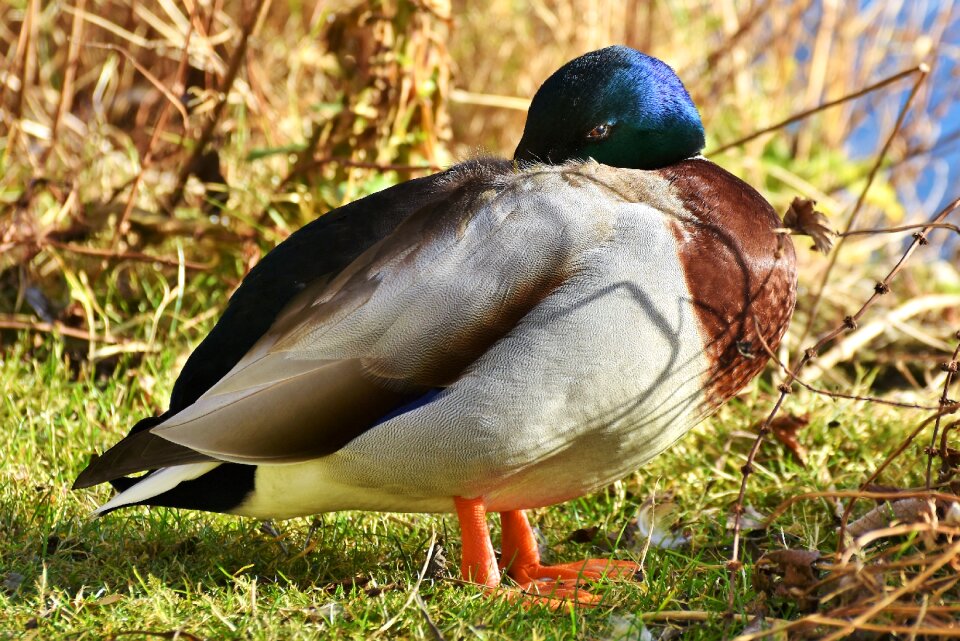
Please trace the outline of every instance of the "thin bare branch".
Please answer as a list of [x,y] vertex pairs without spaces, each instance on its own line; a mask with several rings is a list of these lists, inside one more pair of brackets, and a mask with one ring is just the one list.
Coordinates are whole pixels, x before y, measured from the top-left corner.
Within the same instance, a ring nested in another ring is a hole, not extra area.
[[861,235],[891,234],[918,229],[947,229],[960,234],[960,226],[949,223],[917,223],[887,228],[883,228],[860,230],[855,230],[844,232],[836,232],[837,237],[845,237]]
[[40,242],[40,246],[48,245],[68,252],[111,260],[126,260],[159,264],[176,267],[182,266],[186,269],[194,271],[201,271],[209,269],[214,264],[202,263],[185,260],[181,261],[177,259],[157,256],[135,251],[122,251],[106,250],[74,244],[60,242],[47,239]]
[[[938,401],[939,409],[935,421],[928,453],[928,460],[926,472],[926,485],[930,488],[933,457],[938,453],[942,459],[942,465],[946,466],[947,462],[946,441],[945,437],[939,452],[935,447],[941,424],[942,415],[946,414],[945,410],[958,404],[947,396],[950,388],[960,366],[958,359],[960,355],[960,343],[958,342],[949,361],[942,365],[946,374],[940,397]],[[960,342],[960,336],[960,330],[954,336]]]
[[858,98],[890,85],[904,78],[920,73],[924,78],[929,71],[929,67],[924,63],[919,66],[904,70],[857,91],[833,100],[822,103],[810,109],[803,111],[775,124],[765,127],[739,139],[723,145],[717,149],[708,151],[705,155],[709,157],[722,153],[732,148],[740,146],[766,134],[783,128],[800,121],[816,113]]
[[442,166],[430,164],[420,164],[416,165],[400,164],[382,163],[358,161],[343,157],[324,156],[315,159],[310,162],[307,168],[329,164],[338,164],[347,167],[371,169],[384,171],[415,172],[421,171],[426,172],[430,171],[432,172],[444,170]]
[[[164,88],[164,94],[168,96],[168,100],[164,105],[142,158],[138,172],[130,188],[126,204],[115,230],[112,243],[115,250],[119,245],[120,240],[129,230],[129,218],[134,208],[137,194],[145,172],[152,164],[155,147],[166,128],[169,117],[171,106],[176,105],[182,116],[184,130],[188,124],[188,116],[179,100]],[[189,58],[189,45],[194,30],[191,22],[184,40],[184,45],[176,76],[176,84],[182,85],[186,76],[187,66]],[[153,77],[131,57],[132,64],[149,78]],[[155,85],[162,86],[159,82]]]
[[828,498],[847,498],[870,499],[884,501],[911,498],[926,498],[948,502],[958,501],[960,498],[955,495],[929,490],[906,490],[884,491],[854,490],[834,490],[802,493],[792,496],[780,503],[764,520],[764,527],[770,527],[776,519],[787,511],[792,505],[805,500]]
[[[79,61],[79,54],[84,22],[79,13],[74,13],[72,22],[66,66],[63,81],[53,122],[51,126],[51,132],[49,144],[40,161],[40,166],[45,166],[50,156],[56,147],[61,122],[65,113],[69,112],[73,102],[74,82],[76,77]],[[87,0],[78,0],[77,7],[80,12],[84,11]]]
[[229,61],[227,71],[219,89],[220,96],[207,119],[205,124],[189,158],[182,164],[176,180],[174,188],[164,208],[169,213],[180,203],[186,183],[197,162],[212,139],[214,131],[219,123],[230,92],[244,59],[249,40],[267,0],[255,0],[254,10],[248,13],[248,19],[241,31],[241,38]]
[[[825,335],[812,346],[804,350],[796,367],[788,373],[786,380],[778,386],[779,394],[771,410],[759,429],[742,469],[743,476],[734,509],[733,541],[731,558],[728,564],[731,585],[728,591],[728,609],[733,612],[736,577],[741,565],[739,561],[739,546],[741,530],[741,520],[748,481],[756,455],[763,440],[770,430],[773,420],[777,416],[794,381],[794,376],[812,359],[816,357],[822,347],[850,329],[856,328],[857,322],[879,297],[889,291],[889,283],[902,269],[905,263],[921,244],[926,244],[926,233],[932,228],[926,225],[921,231],[916,233],[913,240],[895,265],[878,285],[874,292],[855,314],[845,318],[843,323]],[[960,198],[957,198],[934,216],[928,223],[935,224],[940,223],[960,206]],[[919,433],[919,427],[911,436],[908,442]],[[933,419],[925,420],[921,427]],[[850,513],[848,507],[845,516]]]
[[18,319],[4,315],[0,315],[0,329],[28,330],[45,333],[52,333],[79,339],[92,343],[118,344],[123,342],[118,339],[96,335],[84,330],[68,326],[60,322],[51,323],[38,321],[34,322]]
[[920,88],[928,76],[930,66],[922,64],[910,72],[919,74],[906,100],[900,110],[896,121],[882,148],[879,152],[853,209],[829,259],[811,303],[807,321],[798,341],[799,345],[805,341],[811,330],[830,276],[846,240],[846,234],[852,230],[859,216],[867,194],[882,165],[892,143],[898,134]]
[[797,373],[793,371],[772,351],[760,332],[759,321],[754,315],[753,319],[758,331],[757,336],[768,357],[772,359],[790,378],[794,382],[813,393],[833,398],[838,398],[849,400],[869,402],[907,409],[932,410],[938,410],[942,406],[923,405],[898,401],[872,396],[863,396],[831,391],[816,387],[800,379]]

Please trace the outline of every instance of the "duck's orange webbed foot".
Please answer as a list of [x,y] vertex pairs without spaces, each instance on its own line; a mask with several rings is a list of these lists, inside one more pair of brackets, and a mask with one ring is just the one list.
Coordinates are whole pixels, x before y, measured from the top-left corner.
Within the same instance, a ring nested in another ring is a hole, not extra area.
[[[536,540],[524,513],[520,511],[501,512],[502,534],[502,564],[497,565],[485,518],[486,512],[481,499],[456,499],[455,503],[462,530],[463,550],[461,569],[464,578],[487,587],[490,592],[527,605],[538,605],[553,609],[561,609],[576,606],[595,606],[601,599],[583,588],[584,583],[606,578],[635,580],[639,571],[638,564],[626,561],[595,559],[551,566],[541,565]],[[500,587],[500,568],[517,583],[519,590]]]
[[502,567],[512,579],[527,590],[538,589],[541,593],[552,586],[565,593],[573,592],[578,595],[580,601],[595,602],[597,597],[585,591],[581,586],[586,582],[593,582],[605,578],[627,580],[637,580],[641,566],[631,561],[592,559],[556,565],[542,565],[536,540],[525,514],[521,511],[501,512],[502,536]]

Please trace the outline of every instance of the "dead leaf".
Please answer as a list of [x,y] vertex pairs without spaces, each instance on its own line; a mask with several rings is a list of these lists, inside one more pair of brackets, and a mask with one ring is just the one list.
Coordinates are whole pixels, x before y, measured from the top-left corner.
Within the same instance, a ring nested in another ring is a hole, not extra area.
[[816,201],[795,197],[783,218],[783,225],[797,234],[810,236],[814,242],[814,249],[825,254],[829,252],[832,246],[832,241],[829,237],[835,234],[828,226],[828,219],[823,213],[814,209]]
[[123,599],[122,595],[114,593],[107,595],[92,602],[84,604],[89,607],[103,607],[115,604]]
[[448,569],[448,560],[445,548],[441,542],[437,542],[433,547],[424,575],[427,578],[434,580],[442,580],[449,576]]
[[661,549],[676,549],[690,544],[690,538],[688,534],[673,527],[677,520],[676,512],[679,506],[669,496],[647,500],[640,508],[635,521],[636,533],[633,537],[637,545],[644,546],[648,541],[651,546]]
[[16,592],[20,587],[26,578],[23,574],[16,572],[8,572],[0,583],[0,587],[2,587],[4,591],[11,593]]
[[364,594],[369,597],[375,597],[385,592],[402,589],[402,585],[395,582],[388,583],[381,586],[374,581],[371,581],[371,586],[364,589]]
[[776,440],[786,447],[802,467],[806,467],[806,458],[807,452],[796,436],[798,432],[809,424],[810,418],[808,413],[801,416],[786,415],[777,417],[771,424],[771,429]]
[[812,590],[819,580],[814,565],[820,558],[820,552],[813,550],[786,549],[766,553],[759,559],[754,567],[752,578],[755,589],[777,599],[795,602],[801,611],[810,611],[816,608],[818,601],[816,594],[811,594]]
[[951,502],[946,510],[943,521],[946,525],[954,526],[960,525],[960,503],[956,502]]
[[672,499],[672,493],[667,494],[645,501],[639,509],[635,518],[631,520],[622,530],[605,531],[597,526],[576,529],[566,538],[567,542],[590,544],[606,552],[619,548],[637,551],[648,545],[662,549],[674,549],[690,544],[689,532],[682,530],[677,523],[676,513],[678,506]]
[[[745,532],[765,529],[766,517],[755,509],[751,504],[746,504],[743,509],[740,520],[741,531]],[[735,523],[735,513],[731,513],[727,515],[726,529],[733,530]]]
[[286,614],[288,619],[295,614],[303,616],[305,620],[312,623],[331,624],[344,613],[344,608],[338,603],[333,600],[318,606],[312,606],[305,608],[289,608],[281,609],[281,613]]
[[762,614],[753,617],[741,631],[739,636],[755,634],[765,630],[769,630],[771,626]]
[[371,581],[370,577],[361,576],[357,576],[341,580],[330,582],[324,585],[323,591],[333,594],[339,589],[343,589],[344,592],[348,593],[355,589],[361,589],[366,587]]
[[609,632],[607,636],[603,637],[604,641],[653,641],[653,635],[640,618],[633,614],[629,613],[623,614],[611,614],[608,619]]
[[598,537],[600,529],[597,525],[584,528],[579,528],[575,530],[566,538],[566,542],[570,542],[583,544],[588,543],[593,543]]
[[854,538],[857,538],[872,531],[888,527],[895,521],[902,523],[931,522],[935,519],[935,506],[931,500],[920,498],[908,498],[887,503],[882,503],[848,525],[846,529],[847,534]]

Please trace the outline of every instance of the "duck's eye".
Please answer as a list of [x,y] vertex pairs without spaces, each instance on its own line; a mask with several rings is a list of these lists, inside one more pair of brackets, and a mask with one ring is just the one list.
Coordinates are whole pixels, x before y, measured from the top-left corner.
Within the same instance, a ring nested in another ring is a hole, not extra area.
[[612,125],[608,124],[600,124],[593,128],[586,136],[587,140],[592,141],[597,141],[606,139],[610,134],[612,130]]

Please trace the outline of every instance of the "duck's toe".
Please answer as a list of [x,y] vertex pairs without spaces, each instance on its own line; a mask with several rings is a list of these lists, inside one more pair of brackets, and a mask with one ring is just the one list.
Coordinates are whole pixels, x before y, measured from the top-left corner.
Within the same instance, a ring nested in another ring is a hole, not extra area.
[[[545,607],[552,610],[569,609],[575,607],[592,607],[600,603],[601,597],[588,591],[584,586],[602,579],[640,580],[640,565],[631,561],[602,559],[590,559],[563,564],[551,565],[541,564],[536,539],[522,510],[501,512],[502,534],[502,563],[497,564],[485,519],[485,510],[482,500],[456,497],[454,501],[462,530],[462,575],[466,580],[482,585],[488,594],[505,598],[526,607]],[[515,582],[516,587],[500,587],[501,569]]]
[[530,563],[524,564],[514,563],[507,570],[507,574],[519,584],[546,579],[570,581],[597,581],[602,579],[629,580],[637,580],[641,578],[639,564],[630,561],[603,559],[588,559],[580,561],[555,565],[542,565],[538,563]]
[[574,579],[547,579],[518,583],[517,587],[504,587],[492,588],[488,591],[493,596],[499,597],[518,604],[526,608],[533,608],[540,607],[555,611],[568,610],[579,607],[594,607],[600,603],[601,597],[586,590],[581,581]]
[[522,589],[526,599],[536,603],[543,599],[550,599],[545,605],[554,609],[560,606],[552,601],[582,606],[593,606],[599,602],[600,597],[587,591],[584,585],[606,578],[625,580],[640,580],[640,565],[631,561],[600,559],[590,559],[563,564],[545,565],[541,563],[536,540],[524,513],[520,511],[501,512],[502,534],[502,568]]
[[554,565],[542,565],[538,563],[519,564],[513,563],[505,572],[518,584],[519,592],[516,598],[526,605],[547,607],[552,610],[558,610],[567,607],[593,607],[599,604],[601,597],[588,591],[587,585],[605,578],[625,580],[636,580],[639,576],[639,565],[634,562],[602,559],[588,559],[583,561]]

